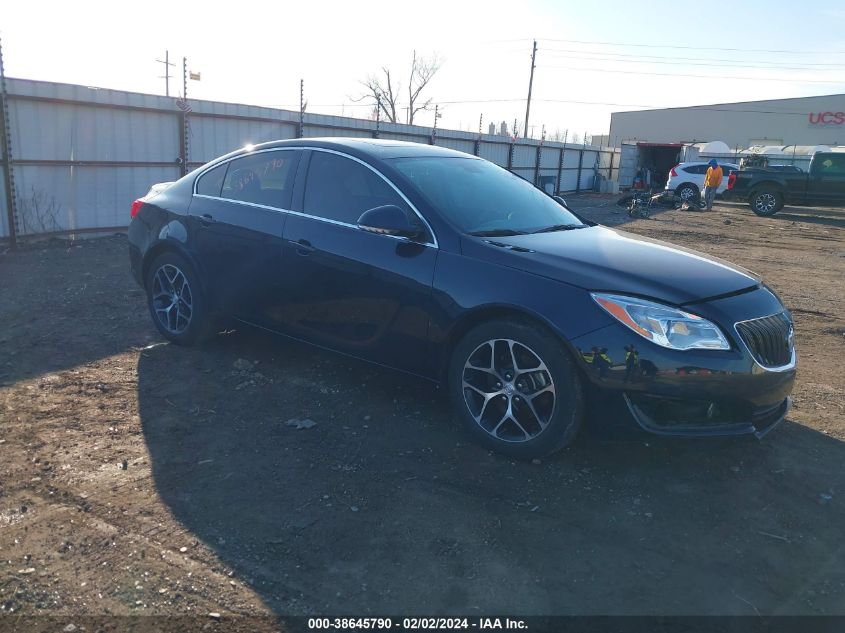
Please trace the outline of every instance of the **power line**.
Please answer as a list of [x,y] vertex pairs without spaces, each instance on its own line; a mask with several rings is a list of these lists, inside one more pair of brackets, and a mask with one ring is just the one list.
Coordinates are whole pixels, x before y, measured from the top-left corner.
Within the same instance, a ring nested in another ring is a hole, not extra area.
[[[578,105],[624,107],[632,107],[658,109],[692,109],[704,111],[782,115],[790,115],[807,117],[809,112],[730,108],[717,105],[707,106],[684,106],[660,104],[625,103],[615,102],[602,102],[566,99],[553,99],[531,98],[535,102],[569,104]],[[467,99],[453,100],[438,100],[437,103],[441,105],[465,105],[495,103],[513,103],[526,101],[524,97],[520,98]],[[371,104],[316,104],[311,107],[336,107],[371,107]],[[269,104],[263,107],[296,108],[296,104]]]
[[[636,58],[695,61],[714,62],[734,62],[740,64],[750,61],[761,64],[766,64],[777,65],[781,62],[769,62],[762,60],[749,60],[718,58],[696,57],[682,57],[678,56],[633,54],[599,51],[592,51],[576,49],[568,49],[544,48],[543,50],[550,53],[555,56],[559,53],[571,53]],[[845,63],[835,63],[827,62],[823,63],[809,62],[799,62],[805,66],[818,66],[845,67]]]
[[602,57],[593,57],[582,55],[554,55],[554,59],[574,59],[620,63],[655,64],[664,64],[686,66],[700,66],[720,68],[738,68],[768,70],[807,70],[819,72],[841,72],[845,66],[819,68],[815,68],[809,65],[803,66],[756,65],[734,64],[712,64],[699,62],[685,61],[665,61],[638,59],[617,59]]
[[632,75],[642,75],[697,78],[710,79],[744,80],[749,81],[778,81],[802,83],[844,84],[845,81],[823,80],[802,79],[774,77],[770,78],[760,77],[738,76],[710,75],[703,75],[675,73],[662,73],[638,71],[615,70],[566,66],[544,65],[545,68],[553,68],[591,72],[599,72]]
[[572,43],[583,44],[655,48],[683,49],[688,50],[710,50],[740,52],[778,53],[791,54],[840,54],[845,55],[845,51],[815,50],[817,51],[776,49],[759,49],[692,46],[633,43],[564,39],[545,39],[541,38],[542,41]]

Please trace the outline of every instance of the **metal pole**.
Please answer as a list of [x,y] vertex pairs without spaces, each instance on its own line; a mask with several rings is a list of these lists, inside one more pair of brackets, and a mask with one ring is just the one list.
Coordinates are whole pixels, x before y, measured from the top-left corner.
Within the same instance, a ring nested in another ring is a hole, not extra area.
[[540,167],[542,147],[545,139],[545,128],[543,125],[540,143],[538,145],[536,151],[535,161],[534,178],[534,185],[538,187],[539,181]]
[[300,105],[299,120],[298,137],[301,138],[304,136],[304,79],[300,79]]
[[583,147],[579,151],[579,159],[578,163],[577,174],[576,193],[579,193],[581,188],[581,183],[582,167],[584,150]]
[[189,150],[188,139],[188,119],[187,84],[188,80],[187,65],[187,58],[183,56],[183,87],[182,98],[183,102],[181,122],[182,148],[182,158],[181,171],[182,177],[188,173]]
[[528,131],[529,119],[532,89],[533,85],[533,80],[535,65],[535,61],[537,49],[537,43],[534,39],[531,61],[531,67],[527,101],[525,123],[525,127],[522,135],[527,139]]
[[480,146],[482,134],[483,114],[481,114],[479,118],[479,126],[478,135],[474,144],[474,155],[479,157],[480,153]]
[[380,96],[376,96],[377,101],[376,122],[376,127],[373,136],[373,138],[379,139],[380,129],[380,119],[381,103]]
[[437,121],[439,117],[438,108],[437,103],[435,107],[434,119],[434,123],[431,134],[429,145],[436,145]]
[[10,246],[14,250],[17,246],[17,234],[18,230],[14,178],[12,168],[12,158],[7,89],[2,54],[2,44],[0,41],[0,103],[0,135],[2,139],[2,150],[4,162],[4,178],[6,205]]

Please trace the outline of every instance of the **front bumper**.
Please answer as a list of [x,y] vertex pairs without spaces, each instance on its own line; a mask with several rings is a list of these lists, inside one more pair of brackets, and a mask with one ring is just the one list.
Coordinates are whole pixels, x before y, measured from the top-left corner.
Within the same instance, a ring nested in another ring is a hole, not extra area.
[[[732,344],[731,350],[671,350],[655,345],[620,324],[613,324],[582,336],[572,341],[582,373],[586,377],[588,402],[594,421],[610,423],[623,419],[650,433],[673,436],[714,436],[753,435],[761,438],[788,415],[796,373],[796,357],[783,367],[767,368],[756,361],[733,329],[722,328]],[[783,309],[778,301],[775,308],[768,291],[760,289],[742,295],[693,307],[689,310],[722,324],[767,315]]]
[[[718,400],[674,400],[670,398],[638,395],[632,397],[625,393],[623,397],[632,417],[643,430],[657,435],[674,436],[704,437],[742,435],[753,435],[760,439],[785,419],[792,405],[792,397],[787,397],[783,401],[772,406],[743,411],[742,409],[727,413],[719,408]],[[713,416],[708,416],[712,410]]]

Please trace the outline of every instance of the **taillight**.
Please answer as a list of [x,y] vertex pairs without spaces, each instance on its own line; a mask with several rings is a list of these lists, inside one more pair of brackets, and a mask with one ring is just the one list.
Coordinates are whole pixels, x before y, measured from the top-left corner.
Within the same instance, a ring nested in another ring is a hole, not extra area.
[[130,217],[135,218],[144,203],[143,199],[138,199],[133,202],[131,206]]
[[677,175],[676,169],[679,165],[680,164],[676,165],[670,170],[670,176],[673,177],[677,177],[678,173]]
[[731,189],[734,187],[737,177],[736,173],[732,172],[729,175],[727,189]]

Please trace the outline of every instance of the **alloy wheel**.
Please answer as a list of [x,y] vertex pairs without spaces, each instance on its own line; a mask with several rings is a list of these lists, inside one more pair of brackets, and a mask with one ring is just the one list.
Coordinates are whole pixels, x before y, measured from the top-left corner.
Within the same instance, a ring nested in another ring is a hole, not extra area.
[[524,344],[511,339],[492,339],[481,344],[470,354],[464,365],[462,377],[462,387],[465,403],[475,422],[487,433],[497,440],[515,443],[524,442],[535,438],[546,429],[553,416],[556,402],[555,384],[550,371],[538,354]]
[[755,206],[757,210],[763,213],[770,213],[775,209],[777,202],[776,197],[773,193],[766,192],[766,193],[759,194],[755,200]]
[[695,191],[692,187],[686,186],[681,188],[678,194],[682,201],[689,201],[695,197]]
[[164,264],[156,272],[153,278],[152,289],[152,304],[156,317],[163,328],[172,334],[182,334],[189,327],[193,313],[193,295],[187,278],[183,271],[173,264]]

